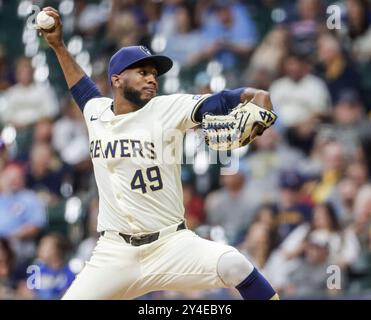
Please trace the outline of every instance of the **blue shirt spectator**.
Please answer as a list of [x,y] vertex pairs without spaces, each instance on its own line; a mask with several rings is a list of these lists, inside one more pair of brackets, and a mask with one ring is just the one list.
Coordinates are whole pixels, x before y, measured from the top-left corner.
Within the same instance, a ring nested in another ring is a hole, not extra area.
[[42,238],[38,246],[36,266],[39,268],[38,273],[39,281],[35,281],[35,288],[32,290],[36,297],[40,299],[60,299],[64,293],[72,283],[75,277],[74,274],[66,263],[66,259],[69,248],[69,242],[62,234],[56,233],[49,233]]
[[75,275],[70,269],[67,264],[58,269],[54,269],[46,264],[41,262],[36,265],[40,268],[40,279],[41,287],[34,289],[35,296],[39,299],[59,299],[67,289],[72,283],[75,277]]
[[0,177],[0,237],[6,237],[16,238],[20,240],[37,235],[37,232],[46,224],[45,208],[42,202],[34,192],[23,188],[24,184],[24,174],[21,168],[16,165],[10,165],[5,168]]
[[[193,11],[189,7],[185,5],[180,5],[176,7],[174,14],[175,18],[175,24],[174,29],[167,39],[166,46],[163,54],[172,57],[173,60],[179,63],[181,67],[183,67],[188,64],[191,64],[196,52],[198,52],[200,47],[202,46],[202,39],[201,34],[197,27]],[[183,45],[186,43],[188,45]]]
[[0,236],[6,237],[11,236],[18,231],[24,226],[29,224],[41,228],[45,225],[45,208],[34,192],[25,190],[12,194],[0,194]]
[[207,58],[211,58],[213,57],[220,61],[226,69],[234,68],[238,62],[238,57],[241,55],[248,54],[249,52],[254,46],[257,40],[257,34],[256,27],[248,12],[247,8],[238,3],[232,5],[225,2],[220,1],[216,6],[215,12],[207,18],[202,30],[203,36],[203,42],[205,45]]
[[279,242],[287,237],[296,227],[303,223],[311,220],[312,214],[312,207],[302,199],[301,193],[301,189],[305,181],[304,177],[296,170],[285,170],[281,172],[279,185],[280,189],[280,199],[277,205],[278,211],[276,218],[278,238]]

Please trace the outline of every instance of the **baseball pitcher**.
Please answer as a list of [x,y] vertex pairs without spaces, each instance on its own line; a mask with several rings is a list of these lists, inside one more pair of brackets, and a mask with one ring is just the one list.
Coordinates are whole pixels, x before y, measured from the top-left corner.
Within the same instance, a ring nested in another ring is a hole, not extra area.
[[[187,229],[184,213],[179,161],[169,161],[163,155],[168,147],[178,154],[182,149],[182,139],[178,139],[178,132],[181,138],[186,130],[200,124],[206,114],[221,116],[229,114],[231,110],[242,102],[249,101],[252,108],[264,109],[269,114],[269,118],[275,117],[268,92],[249,88],[227,90],[211,95],[176,94],[157,97],[158,78],[172,67],[172,60],[166,56],[154,55],[146,48],[141,46],[123,47],[111,57],[108,67],[108,80],[112,86],[113,98],[103,97],[91,79],[86,75],[66,49],[62,39],[62,24],[57,10],[47,6],[44,11],[55,19],[55,27],[40,32],[56,54],[71,93],[83,113],[88,129],[90,142],[89,146],[99,193],[98,231],[101,235],[90,258],[62,299],[132,299],[152,291],[167,290],[181,291],[227,287],[236,287],[244,299],[278,299],[277,294],[267,281],[251,263],[233,247],[204,239]],[[274,121],[270,121],[253,127],[247,140],[251,141]],[[172,132],[173,139],[166,138],[168,132]]]

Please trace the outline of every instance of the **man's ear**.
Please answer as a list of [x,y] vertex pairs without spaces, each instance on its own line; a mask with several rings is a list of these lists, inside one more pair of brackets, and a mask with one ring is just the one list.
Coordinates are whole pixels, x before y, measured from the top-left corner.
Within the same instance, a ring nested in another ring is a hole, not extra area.
[[120,79],[119,75],[118,75],[115,74],[111,76],[112,87],[113,86],[115,88],[119,88],[120,84]]

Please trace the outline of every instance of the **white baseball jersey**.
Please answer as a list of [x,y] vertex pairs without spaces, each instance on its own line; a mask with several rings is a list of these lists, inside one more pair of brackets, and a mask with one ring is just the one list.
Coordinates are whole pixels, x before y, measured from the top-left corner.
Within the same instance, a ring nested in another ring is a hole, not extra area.
[[88,129],[90,145],[89,149],[93,164],[95,177],[99,193],[98,231],[115,231],[131,234],[146,233],[156,231],[170,225],[180,222],[184,217],[183,196],[180,174],[180,169],[183,136],[186,130],[197,125],[193,117],[198,107],[208,95],[175,94],[167,96],[159,96],[152,99],[142,108],[134,112],[119,115],[115,115],[111,108],[113,100],[109,98],[93,98],[86,104],[83,112]]

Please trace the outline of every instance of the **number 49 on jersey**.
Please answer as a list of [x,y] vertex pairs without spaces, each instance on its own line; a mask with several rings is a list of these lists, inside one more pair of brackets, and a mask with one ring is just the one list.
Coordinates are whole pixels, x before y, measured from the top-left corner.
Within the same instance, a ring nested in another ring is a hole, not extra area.
[[132,190],[141,189],[142,194],[147,193],[147,185],[145,181],[145,176],[148,181],[149,181],[148,185],[150,189],[150,190],[155,191],[159,190],[163,188],[163,184],[160,172],[160,170],[160,169],[156,166],[145,169],[140,169],[136,170],[132,179],[131,184],[131,188]]

